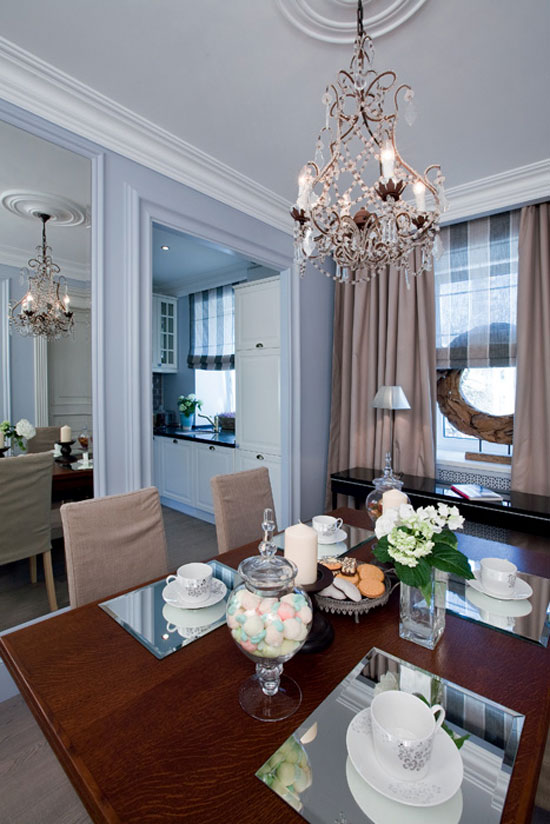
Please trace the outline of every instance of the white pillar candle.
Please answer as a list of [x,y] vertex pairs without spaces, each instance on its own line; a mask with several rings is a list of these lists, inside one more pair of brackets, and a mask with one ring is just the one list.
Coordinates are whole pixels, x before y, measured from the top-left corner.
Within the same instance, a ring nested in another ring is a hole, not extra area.
[[406,494],[396,489],[390,489],[383,493],[382,498],[382,511],[385,512],[392,509],[399,509],[400,505],[408,503],[408,498]]
[[416,181],[413,186],[413,190],[415,197],[417,210],[422,212],[426,210],[425,199],[426,189],[424,184],[420,181]]
[[61,427],[60,432],[60,442],[65,443],[71,441],[72,432],[70,427],[67,425]]
[[308,585],[314,583],[317,579],[318,543],[318,536],[314,529],[302,523],[288,527],[285,531],[284,554],[285,558],[295,563],[298,569],[296,580],[296,584]]
[[383,177],[388,179],[393,177],[394,173],[395,153],[392,144],[387,141],[381,151],[380,157],[382,168],[382,173]]

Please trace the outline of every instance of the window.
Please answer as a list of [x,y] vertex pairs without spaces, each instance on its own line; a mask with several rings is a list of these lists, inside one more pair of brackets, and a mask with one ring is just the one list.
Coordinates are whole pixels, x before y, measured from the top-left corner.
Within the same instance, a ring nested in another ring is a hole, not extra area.
[[[195,394],[203,403],[200,413],[212,418],[216,415],[225,412],[235,412],[235,370],[217,371],[200,370],[195,371]],[[206,420],[196,417],[196,425],[207,424]]]
[[445,253],[435,267],[438,388],[438,453],[474,451],[497,453],[511,453],[515,391],[516,325],[519,210],[443,228],[441,232]]

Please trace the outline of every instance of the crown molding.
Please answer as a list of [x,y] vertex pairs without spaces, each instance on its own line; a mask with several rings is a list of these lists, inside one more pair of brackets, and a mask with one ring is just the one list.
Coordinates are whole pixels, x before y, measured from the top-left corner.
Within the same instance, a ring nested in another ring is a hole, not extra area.
[[444,225],[462,220],[509,209],[550,198],[550,158],[454,187],[447,190],[449,206],[441,222]]
[[114,101],[4,38],[0,36],[0,96],[9,102],[80,135],[109,150],[113,151],[216,199],[288,234],[292,234],[292,222],[289,212],[289,204],[285,199],[246,176]]
[[[0,264],[14,267],[20,269],[27,266],[28,260],[33,254],[33,248],[27,248],[23,249],[5,244],[0,244]],[[54,260],[60,266],[61,270],[60,274],[67,278],[82,281],[90,281],[91,275],[90,266],[85,264],[68,259],[60,258],[54,254]]]

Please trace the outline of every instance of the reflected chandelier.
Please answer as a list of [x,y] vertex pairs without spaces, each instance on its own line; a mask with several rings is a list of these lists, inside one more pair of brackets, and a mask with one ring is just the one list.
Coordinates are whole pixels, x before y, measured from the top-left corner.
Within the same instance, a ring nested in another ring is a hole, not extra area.
[[[326,120],[317,140],[315,158],[303,167],[300,174],[298,199],[291,213],[295,221],[295,253],[300,275],[304,274],[308,262],[336,281],[355,284],[369,281],[391,265],[404,273],[409,287],[409,275],[418,275],[432,266],[432,255],[438,256],[442,251],[438,233],[438,219],[447,206],[443,185],[444,178],[438,165],[430,165],[422,175],[409,166],[398,152],[395,135],[399,106],[404,105],[406,121],[411,125],[415,116],[412,88],[405,84],[397,85],[397,75],[391,70],[378,72],[373,68],[374,50],[372,40],[363,30],[363,5],[359,0],[357,16],[357,34],[349,70],[341,70],[335,82],[328,86],[322,99],[326,109]],[[326,258],[333,259],[336,269],[325,268]],[[410,192],[414,199],[404,199]]]
[[60,267],[52,261],[51,248],[47,245],[46,234],[46,223],[52,216],[40,213],[36,215],[42,222],[42,243],[36,247],[37,255],[28,261],[28,269],[23,269],[21,274],[28,278],[28,286],[26,294],[16,303],[10,306],[9,318],[11,327],[25,336],[41,336],[53,341],[69,334],[74,326],[73,312],[69,308],[70,302],[65,282],[64,289],[64,297],[60,297],[61,280],[66,278],[56,278],[60,271]]

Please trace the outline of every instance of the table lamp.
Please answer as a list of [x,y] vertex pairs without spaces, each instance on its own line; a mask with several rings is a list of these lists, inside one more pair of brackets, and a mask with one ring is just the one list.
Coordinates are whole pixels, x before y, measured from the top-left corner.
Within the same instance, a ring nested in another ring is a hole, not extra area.
[[371,404],[373,408],[388,410],[390,411],[390,449],[386,454],[385,476],[389,475],[393,477],[393,470],[392,466],[393,458],[393,427],[395,410],[403,410],[411,408],[402,387],[398,385],[393,386],[389,385],[380,386]]

